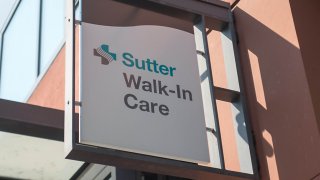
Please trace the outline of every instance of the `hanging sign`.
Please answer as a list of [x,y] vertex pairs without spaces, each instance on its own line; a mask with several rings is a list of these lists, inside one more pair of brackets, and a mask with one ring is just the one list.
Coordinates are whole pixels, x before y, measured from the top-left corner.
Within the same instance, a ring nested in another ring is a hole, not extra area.
[[[137,153],[185,161],[192,162],[210,162],[203,106],[194,34],[184,30],[162,25],[144,24],[125,26],[109,26],[83,22],[80,29],[81,37],[81,60],[80,64],[81,78],[80,84],[81,89],[80,130],[79,139],[80,143]],[[139,17],[139,13],[127,17],[127,22],[132,18]]]

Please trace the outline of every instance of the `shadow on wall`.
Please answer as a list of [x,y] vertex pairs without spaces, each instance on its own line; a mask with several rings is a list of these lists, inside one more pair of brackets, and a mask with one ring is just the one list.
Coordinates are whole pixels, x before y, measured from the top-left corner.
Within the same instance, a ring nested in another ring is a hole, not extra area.
[[312,97],[313,104],[315,111],[318,123],[318,127],[320,131],[320,94],[319,96],[320,88],[319,78],[320,74],[320,52],[319,54],[320,46],[320,35],[319,37],[320,27],[319,19],[320,13],[320,1],[318,0],[300,1],[302,0],[289,0],[297,35],[305,69]]
[[[234,12],[238,34],[239,42],[240,57],[245,85],[249,114],[255,135],[257,152],[260,166],[260,174],[263,179],[311,179],[317,175],[320,171],[320,147],[319,134],[310,95],[300,50],[275,32],[239,8],[235,8]],[[245,128],[243,124],[238,124],[238,133],[241,134]]]

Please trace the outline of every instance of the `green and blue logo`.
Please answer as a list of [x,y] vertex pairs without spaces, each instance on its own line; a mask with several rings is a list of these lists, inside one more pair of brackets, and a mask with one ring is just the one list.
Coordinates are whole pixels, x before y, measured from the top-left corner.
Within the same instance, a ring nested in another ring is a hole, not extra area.
[[101,63],[105,65],[107,65],[112,62],[117,60],[117,58],[116,54],[109,51],[109,45],[103,44],[99,47],[94,49],[94,55],[97,56],[101,57]]
[[[175,70],[176,72],[176,67],[163,64],[161,64],[155,59],[148,58],[144,59],[140,59],[136,57],[132,54],[128,52],[123,52],[121,57],[119,58],[122,59],[122,64],[126,66],[131,68],[135,68],[138,70],[148,71],[148,72],[162,75],[167,76],[174,76]],[[94,48],[93,51],[94,56],[97,56],[101,58],[101,64],[106,65],[107,65],[112,62],[117,60],[117,54],[110,51],[109,45],[103,44],[98,47],[99,48]]]

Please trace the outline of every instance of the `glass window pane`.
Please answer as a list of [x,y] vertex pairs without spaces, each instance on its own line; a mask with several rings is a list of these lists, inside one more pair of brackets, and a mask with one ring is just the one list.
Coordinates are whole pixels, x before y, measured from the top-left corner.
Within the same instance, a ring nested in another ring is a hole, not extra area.
[[60,49],[64,40],[64,24],[65,10],[64,6],[65,2],[64,0],[43,0],[42,9],[42,14],[41,45],[41,72],[45,71],[46,67],[52,62]]
[[21,2],[13,18],[4,34],[3,43],[2,66],[1,71],[0,98],[18,101],[25,101],[25,99],[34,85],[37,75],[38,46],[39,20],[39,0],[26,0]]
[[4,25],[7,20],[8,17],[11,13],[12,8],[15,6],[17,0],[9,0],[11,1],[5,0],[0,0],[0,5],[1,9],[0,14],[0,30],[2,29]]
[[79,1],[76,6],[75,13],[75,19],[77,20],[81,20],[81,5]]

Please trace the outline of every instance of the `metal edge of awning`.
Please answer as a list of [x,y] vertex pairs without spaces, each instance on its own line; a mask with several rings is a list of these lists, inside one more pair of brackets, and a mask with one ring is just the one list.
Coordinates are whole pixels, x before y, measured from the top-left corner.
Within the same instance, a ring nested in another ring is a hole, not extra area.
[[49,108],[28,104],[11,101],[2,99],[0,99],[0,131],[5,132],[12,133],[40,138],[48,139],[52,140],[63,141],[64,137],[64,111],[55,109]]
[[205,16],[216,19],[223,22],[229,22],[228,13],[230,9],[230,4],[219,0],[188,0],[190,1],[182,0],[149,0],[147,1],[153,2],[164,5],[167,7],[171,7],[192,13]]

